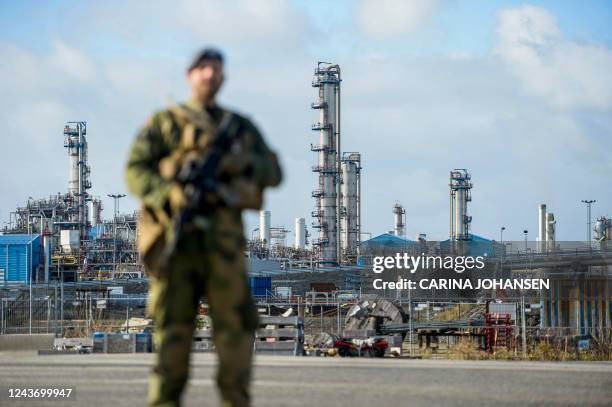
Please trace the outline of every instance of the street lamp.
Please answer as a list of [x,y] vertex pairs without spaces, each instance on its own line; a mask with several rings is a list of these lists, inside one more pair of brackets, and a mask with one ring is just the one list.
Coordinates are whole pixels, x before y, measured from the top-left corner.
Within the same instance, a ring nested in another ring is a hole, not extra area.
[[587,206],[587,243],[590,250],[591,247],[591,204],[595,203],[597,201],[595,200],[581,200],[581,202],[586,204]]
[[107,194],[107,196],[114,199],[114,214],[115,220],[117,216],[119,211],[119,199],[120,199],[126,196],[126,194]]
[[[503,241],[503,233],[506,229],[504,225],[500,229],[500,255],[499,253],[500,259],[500,268],[501,274],[503,277],[503,258],[505,251],[505,247]],[[495,271],[494,274],[495,272],[494,278],[498,277],[497,276]],[[496,291],[494,291],[494,296],[496,296]]]

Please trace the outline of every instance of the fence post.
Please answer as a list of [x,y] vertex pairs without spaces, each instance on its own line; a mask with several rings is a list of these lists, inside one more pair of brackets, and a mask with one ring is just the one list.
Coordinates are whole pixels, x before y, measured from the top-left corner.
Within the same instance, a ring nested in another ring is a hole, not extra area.
[[57,330],[58,315],[57,308],[57,281],[54,286],[54,333],[56,337],[58,333]]
[[341,311],[340,304],[339,300],[337,300],[337,334],[340,335],[340,315]]
[[50,298],[47,298],[47,332],[45,333],[49,333],[50,327],[50,319],[51,315],[50,308],[51,303]]

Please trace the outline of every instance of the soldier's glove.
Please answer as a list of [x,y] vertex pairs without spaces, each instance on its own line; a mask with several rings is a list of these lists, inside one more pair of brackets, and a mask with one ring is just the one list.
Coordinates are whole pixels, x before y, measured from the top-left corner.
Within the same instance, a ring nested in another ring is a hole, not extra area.
[[166,180],[173,180],[176,176],[181,168],[183,159],[181,151],[178,150],[170,155],[160,160],[159,165],[159,172],[161,177]]
[[173,183],[169,192],[168,198],[168,202],[171,214],[177,214],[181,209],[185,208],[188,202],[187,198],[185,194],[182,186],[176,183]]
[[253,172],[253,159],[252,155],[241,151],[239,152],[231,152],[224,155],[220,162],[218,170],[218,175],[221,177],[226,177],[247,176]]

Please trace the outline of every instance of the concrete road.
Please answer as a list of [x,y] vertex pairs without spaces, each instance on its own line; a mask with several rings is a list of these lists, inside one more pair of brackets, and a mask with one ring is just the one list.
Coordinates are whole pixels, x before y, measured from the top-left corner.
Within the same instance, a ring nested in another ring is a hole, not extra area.
[[[612,406],[612,362],[577,363],[413,360],[383,359],[299,358],[267,356],[257,357],[253,388],[254,406],[309,406],[384,407],[407,406],[415,407],[476,406]],[[153,354],[37,356],[32,353],[0,353],[0,406],[142,406],[146,405],[147,377]],[[184,397],[184,406],[218,406],[218,399],[214,383],[215,355],[197,354],[193,359],[192,379]],[[69,386],[75,389],[76,401],[45,401],[7,399],[8,386],[29,387]]]

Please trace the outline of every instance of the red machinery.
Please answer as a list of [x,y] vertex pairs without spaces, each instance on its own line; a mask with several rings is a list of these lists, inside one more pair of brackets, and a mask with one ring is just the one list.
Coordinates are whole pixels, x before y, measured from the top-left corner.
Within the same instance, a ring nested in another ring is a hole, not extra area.
[[510,349],[511,345],[512,337],[511,315],[506,313],[485,313],[485,325],[486,347],[487,351],[494,353],[496,349],[503,348]]
[[334,345],[341,357],[353,357],[357,356],[378,357],[383,357],[389,345],[387,340],[382,338],[373,338],[365,340],[360,340],[343,338],[335,341]]

